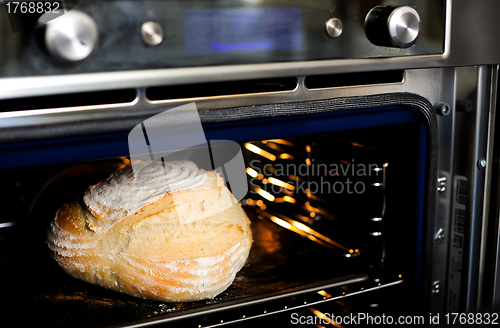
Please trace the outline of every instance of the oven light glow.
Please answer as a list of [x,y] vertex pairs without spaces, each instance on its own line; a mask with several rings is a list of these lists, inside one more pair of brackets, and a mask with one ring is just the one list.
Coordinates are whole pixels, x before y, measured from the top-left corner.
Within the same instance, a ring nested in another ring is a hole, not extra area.
[[294,186],[284,182],[278,179],[271,177],[268,180],[269,183],[282,187],[283,187],[290,190],[295,190],[295,188]]
[[292,221],[292,225],[303,231],[308,232],[306,233],[311,233],[312,230],[307,226],[301,223],[296,221]]
[[328,316],[321,312],[315,309],[311,308],[310,311],[311,311],[317,316],[328,323],[337,327],[341,327],[338,323],[333,320]]
[[367,149],[373,151],[377,151],[377,150],[373,148],[366,145],[355,142],[350,142],[351,145],[357,147]]
[[311,211],[312,212],[319,212],[321,211],[317,208],[311,206],[310,203],[311,202],[305,202],[305,204],[304,204],[307,210]]
[[[327,245],[333,246],[344,251],[343,256],[348,257],[359,255],[359,251],[355,251],[344,246],[334,241],[326,236],[321,234],[305,225],[299,222],[289,218],[285,217],[282,219],[265,212],[259,213],[259,217],[264,217],[287,229],[297,233],[304,236],[313,241],[326,246]],[[348,252],[351,251],[351,253]]]
[[[310,237],[316,237],[321,240],[344,250],[345,251],[349,251],[347,248],[337,243],[331,239],[323,235],[303,224],[299,222],[294,220],[288,219],[287,221],[292,223],[293,227],[294,227],[309,234],[307,238],[313,239]],[[350,254],[345,254],[349,257],[350,257]]]
[[271,220],[277,224],[287,229],[290,229],[292,226],[287,222],[277,217],[273,216],[272,218],[271,216]]
[[246,170],[247,174],[254,178],[256,178],[258,176],[258,172],[253,169],[249,167],[247,167]]
[[[267,164],[265,168],[268,172],[273,173],[277,172],[276,171],[276,168],[272,167],[274,166],[268,166]],[[299,181],[300,179],[300,178],[294,175],[288,175],[288,178],[291,180],[295,181]],[[306,191],[307,193],[307,188]]]
[[[323,208],[320,207],[316,208],[310,205],[310,202],[305,202],[301,207],[309,212],[310,217],[314,217],[317,215],[321,215],[333,220],[337,220],[338,218],[334,215],[333,215],[328,211]],[[315,196],[306,190],[306,193],[308,197],[312,199],[321,200],[321,198]],[[310,213],[313,212],[315,213]]]
[[320,291],[316,292],[320,295],[328,298],[332,296],[325,291],[326,290],[322,290]]
[[286,152],[277,144],[272,142],[269,142],[265,144],[268,146],[268,147],[281,153],[282,153]]
[[295,158],[291,155],[286,153],[282,153],[280,156],[281,159],[289,159],[293,160]]
[[287,140],[281,139],[271,139],[264,142],[263,140],[263,143],[271,142],[284,145],[290,146],[294,146],[295,145],[291,142]]
[[275,197],[266,191],[262,189],[258,188],[256,188],[256,192],[264,198],[270,201],[274,201],[275,199]]
[[282,198],[275,198],[275,201],[273,202],[280,203],[288,202],[291,203],[296,203],[296,200],[293,198],[289,196],[285,196]]
[[15,226],[15,222],[7,222],[5,223],[0,223],[0,228],[11,227],[11,226]]
[[250,143],[246,143],[248,144],[245,144],[245,148],[252,152],[262,156],[272,161],[274,161],[276,160],[276,156],[254,145]]
[[298,214],[296,214],[296,217],[301,220],[305,222],[310,224],[314,222],[314,220],[308,217]]

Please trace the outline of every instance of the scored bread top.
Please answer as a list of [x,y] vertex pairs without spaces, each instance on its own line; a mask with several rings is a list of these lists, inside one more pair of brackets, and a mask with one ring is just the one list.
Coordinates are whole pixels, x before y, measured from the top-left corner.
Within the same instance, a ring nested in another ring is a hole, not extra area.
[[[67,273],[79,279],[130,295],[171,302],[200,300],[215,297],[231,284],[236,274],[243,266],[248,256],[252,242],[252,235],[248,218],[238,202],[224,185],[224,181],[217,173],[200,170],[191,162],[166,163],[171,173],[177,172],[163,189],[159,181],[165,182],[169,177],[156,180],[157,171],[143,175],[142,180],[159,182],[156,189],[154,182],[147,190],[143,184],[133,184],[134,176],[130,167],[118,171],[102,183],[92,187],[86,194],[63,206],[57,213],[50,225],[47,237],[47,243],[54,259]],[[137,200],[133,199],[137,195],[126,188],[131,188],[140,195]],[[118,196],[110,194],[127,192]],[[126,203],[130,199],[134,206]]]
[[[82,248],[87,249],[91,245],[111,255],[128,254],[151,259],[170,259],[212,256],[239,243],[248,232],[248,221],[237,201],[225,186],[221,177],[217,173],[204,171],[205,188],[186,190],[170,193],[151,203],[144,203],[140,209],[127,215],[123,210],[117,212],[124,216],[120,219],[101,220],[94,216],[82,199],[76,199],[59,209],[49,231],[49,245],[53,243],[68,249],[78,250]],[[210,240],[217,240],[217,247],[206,244],[202,237],[211,236]],[[113,174],[123,174],[129,172],[122,169]],[[222,234],[229,238],[221,239]],[[190,249],[186,254],[188,244]]]
[[175,161],[166,163],[158,162],[150,162],[138,173],[136,179],[132,166],[128,166],[115,172],[105,180],[87,190],[82,198],[88,209],[95,217],[108,225],[112,225],[123,218],[160,199],[168,194],[183,191],[204,189],[208,188],[208,182],[206,172],[200,169],[191,161]]

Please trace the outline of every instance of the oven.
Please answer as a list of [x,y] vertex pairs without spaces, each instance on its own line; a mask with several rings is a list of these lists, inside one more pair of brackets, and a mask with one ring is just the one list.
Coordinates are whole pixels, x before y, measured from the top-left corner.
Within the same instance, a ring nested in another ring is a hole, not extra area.
[[[498,322],[498,227],[498,137],[495,133],[498,69],[500,46],[496,41],[498,3],[488,0],[468,4],[458,1],[403,0],[391,1],[197,1],[71,1],[40,2],[51,10],[29,14],[30,2],[4,1],[0,13],[0,166],[3,184],[0,200],[1,263],[6,313],[22,323],[72,327],[215,326],[254,326],[260,324],[350,327],[362,324],[400,324],[432,326],[450,323]],[[221,148],[227,156],[205,168],[219,170],[249,217],[254,241],[248,260],[229,288],[211,300],[167,303],[131,297],[68,277],[51,259],[45,241],[48,226],[57,209],[116,170],[143,156],[194,159],[196,141],[203,140],[213,156]],[[139,130],[144,153],[138,152],[134,132]],[[227,164],[236,158],[242,166],[233,173]],[[406,23],[405,32],[397,28]]]

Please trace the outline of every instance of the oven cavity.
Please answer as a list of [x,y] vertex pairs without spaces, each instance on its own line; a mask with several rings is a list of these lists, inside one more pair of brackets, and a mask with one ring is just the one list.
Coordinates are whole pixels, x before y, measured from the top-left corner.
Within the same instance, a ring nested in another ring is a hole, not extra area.
[[[128,158],[53,165],[10,170],[5,181],[8,185],[21,186],[26,211],[9,211],[12,233],[9,243],[15,251],[5,254],[1,265],[6,268],[14,266],[24,269],[15,279],[22,288],[11,301],[15,309],[26,309],[38,314],[32,317],[38,322],[49,322],[54,326],[82,327],[123,324],[128,325],[147,320],[167,322],[180,320],[194,327],[218,326],[233,323],[255,325],[261,320],[278,323],[290,322],[292,315],[310,315],[318,318],[325,317],[334,308],[349,309],[354,316],[363,313],[401,313],[414,308],[419,258],[416,231],[419,225],[417,208],[419,166],[418,155],[419,129],[413,122],[399,125],[310,134],[288,136],[241,142],[249,190],[241,203],[250,220],[254,242],[247,262],[228,289],[212,300],[178,303],[163,303],[131,297],[77,280],[67,275],[49,258],[44,238],[50,220],[62,204],[73,199],[111,172],[131,163]],[[18,195],[10,194],[3,197],[13,205]],[[41,268],[35,276],[29,273],[32,267]],[[4,270],[5,280],[14,278]]]

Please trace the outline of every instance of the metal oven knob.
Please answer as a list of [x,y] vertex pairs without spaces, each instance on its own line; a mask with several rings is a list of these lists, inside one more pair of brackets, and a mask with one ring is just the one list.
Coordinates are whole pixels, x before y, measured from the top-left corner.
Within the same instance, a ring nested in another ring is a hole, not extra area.
[[418,13],[414,8],[407,6],[376,6],[368,13],[365,19],[365,32],[370,42],[376,45],[381,46],[403,48],[407,48],[411,46],[416,42],[420,29],[420,18]]
[[[97,44],[99,37],[99,30],[94,20],[86,14],[77,10],[72,10],[47,23],[45,29],[44,42],[47,49],[51,56],[59,60],[66,62],[78,62],[88,57],[93,51]],[[40,19],[42,21],[43,15]]]

